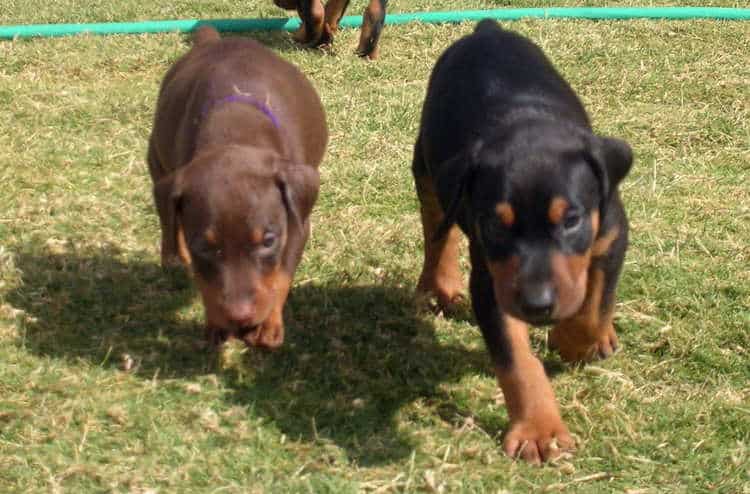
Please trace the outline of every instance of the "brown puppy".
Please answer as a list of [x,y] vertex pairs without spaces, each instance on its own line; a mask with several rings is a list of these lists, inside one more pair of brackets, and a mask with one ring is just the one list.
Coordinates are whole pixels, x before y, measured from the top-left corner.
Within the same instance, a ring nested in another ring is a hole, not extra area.
[[273,348],[281,346],[284,336],[282,313],[292,279],[310,231],[309,215],[318,195],[319,181],[318,167],[323,157],[328,138],[324,111],[314,88],[299,70],[253,40],[242,38],[221,39],[215,29],[203,26],[196,34],[193,48],[168,71],[160,90],[148,152],[148,165],[154,184],[154,196],[162,231],[161,252],[163,265],[171,264],[178,258],[191,267],[203,299],[208,335],[215,344],[229,337],[243,338],[248,344]]
[[[337,32],[340,20],[343,16],[348,6],[350,0],[328,0],[324,6],[322,0],[274,0],[275,5],[288,10],[296,10],[303,24],[294,36],[297,42],[307,44],[311,46],[318,46],[332,43],[334,34]],[[360,56],[375,59],[378,55],[378,42],[385,20],[387,0],[370,0],[363,14],[363,20],[357,52]]]

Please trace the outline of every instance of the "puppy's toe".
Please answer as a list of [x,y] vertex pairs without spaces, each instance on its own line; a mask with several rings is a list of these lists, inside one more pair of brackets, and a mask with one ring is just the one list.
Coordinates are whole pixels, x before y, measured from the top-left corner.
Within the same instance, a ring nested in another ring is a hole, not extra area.
[[283,324],[273,323],[267,321],[246,333],[243,337],[243,339],[248,346],[259,347],[270,349],[276,349],[282,346],[284,339],[284,329]]

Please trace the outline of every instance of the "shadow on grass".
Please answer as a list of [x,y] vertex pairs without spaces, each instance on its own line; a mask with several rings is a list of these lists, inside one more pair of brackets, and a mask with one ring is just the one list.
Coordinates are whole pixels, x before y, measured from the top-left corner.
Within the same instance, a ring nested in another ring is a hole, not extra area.
[[8,294],[8,303],[32,316],[32,322],[26,322],[21,343],[32,353],[63,359],[84,359],[103,367],[118,368],[123,354],[131,355],[138,367],[137,372],[145,377],[152,377],[157,370],[161,376],[182,377],[210,371],[214,362],[195,350],[201,345],[203,334],[199,325],[186,314],[194,296],[188,276],[181,270],[163,271],[158,264],[134,259],[124,259],[118,248],[107,246],[98,250],[72,251],[58,254],[34,253],[19,253],[16,257],[17,268],[22,272],[22,285]]
[[362,467],[389,462],[409,456],[417,443],[407,430],[398,430],[396,415],[402,424],[424,420],[424,413],[411,418],[404,406],[418,400],[428,408],[453,400],[440,389],[439,384],[459,380],[463,375],[490,372],[489,362],[485,352],[439,342],[431,324],[415,314],[411,290],[392,286],[371,286],[331,287],[310,285],[296,288],[292,293],[287,313],[287,336],[283,349],[270,355],[253,350],[247,359],[252,375],[242,383],[238,374],[233,399],[241,404],[254,403],[257,411],[272,418],[282,432],[293,439],[299,438],[309,441],[329,441],[346,449],[348,457]]
[[[22,345],[35,354],[74,361],[81,359],[109,368],[120,368],[120,355],[131,354],[139,364],[137,375],[148,380],[158,371],[160,377],[185,378],[216,372],[231,390],[226,401],[251,408],[255,414],[266,417],[290,439],[316,443],[327,442],[343,447],[349,460],[363,466],[387,463],[409,456],[419,441],[397,425],[423,420],[431,414],[408,415],[412,401],[440,410],[454,401],[439,385],[461,379],[463,375],[490,372],[486,352],[438,342],[433,326],[414,312],[411,290],[392,286],[303,286],[295,288],[286,309],[287,336],[283,348],[273,353],[250,349],[235,367],[218,370],[216,354],[201,348],[203,335],[189,278],[180,271],[166,273],[155,263],[143,261],[110,247],[103,250],[54,254],[17,254],[16,261],[24,282],[8,295],[8,302],[34,318],[25,323]],[[443,420],[454,423],[472,412],[455,408],[455,413],[439,413]],[[495,434],[505,424],[490,424],[490,433]]]

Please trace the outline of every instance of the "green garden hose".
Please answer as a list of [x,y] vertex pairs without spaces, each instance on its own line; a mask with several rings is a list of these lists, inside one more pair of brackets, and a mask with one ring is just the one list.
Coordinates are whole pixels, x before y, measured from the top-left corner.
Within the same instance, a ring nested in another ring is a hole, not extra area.
[[[602,8],[575,7],[571,8],[528,8],[388,14],[385,19],[388,26],[413,22],[436,23],[454,23],[492,18],[498,20],[516,20],[524,18],[610,20],[645,19],[677,20],[696,19],[733,20],[750,20],[750,8],[676,7],[648,7]],[[170,20],[132,22],[77,24],[49,24],[0,26],[0,39],[67,36],[85,33],[94,34],[133,34],[175,32],[191,32],[201,25],[209,24],[224,32],[241,32],[279,30],[295,31],[301,24],[298,18],[271,18],[261,19]],[[346,16],[341,19],[340,27],[359,27],[362,21],[361,16]]]

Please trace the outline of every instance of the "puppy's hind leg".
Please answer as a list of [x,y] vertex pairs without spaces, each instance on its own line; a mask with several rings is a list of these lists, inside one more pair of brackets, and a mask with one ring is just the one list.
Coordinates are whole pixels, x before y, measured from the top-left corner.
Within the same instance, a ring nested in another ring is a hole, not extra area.
[[315,46],[319,45],[323,36],[324,29],[324,19],[325,13],[322,0],[299,0],[297,3],[297,8],[302,24],[298,31],[294,32],[293,39],[299,43]]
[[418,197],[420,204],[420,210],[423,229],[425,257],[422,270],[417,287],[417,293],[436,297],[439,309],[448,312],[463,298],[464,281],[458,263],[460,238],[461,234],[460,229],[454,224],[441,239],[434,239],[439,226],[444,218],[444,212],[440,204],[431,178],[428,174],[423,159],[419,140],[415,146],[413,166],[412,168]]

